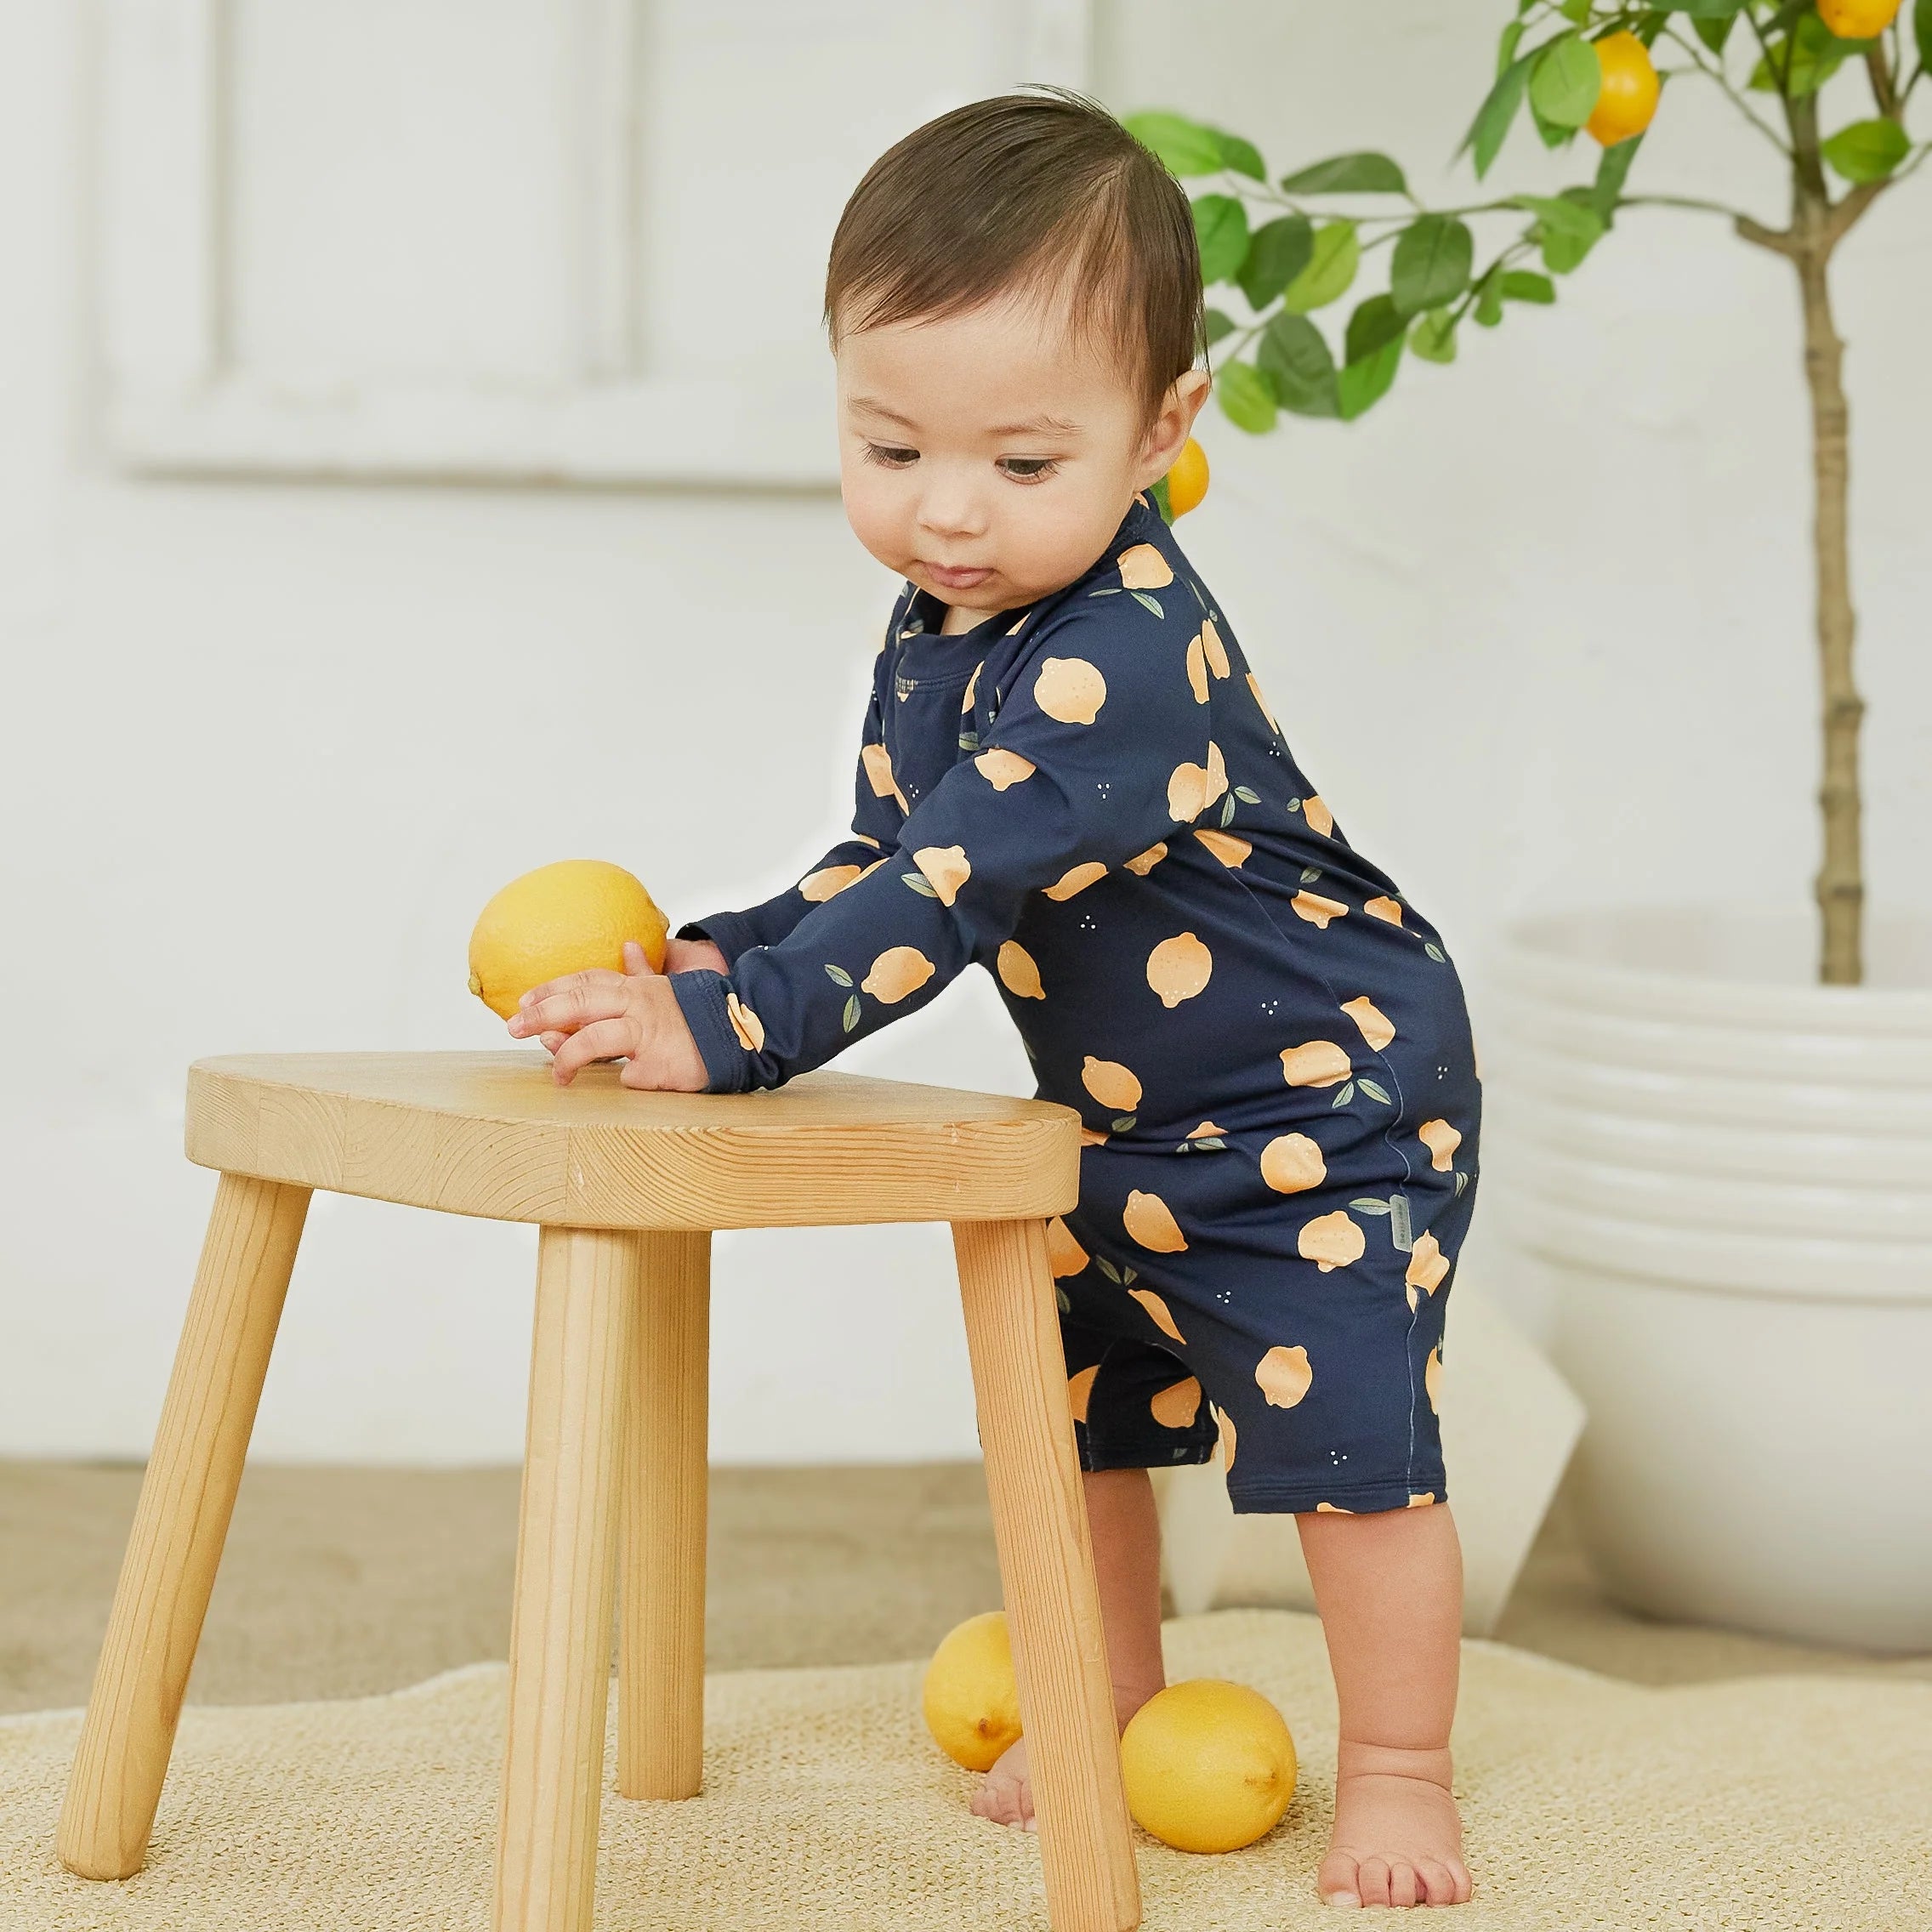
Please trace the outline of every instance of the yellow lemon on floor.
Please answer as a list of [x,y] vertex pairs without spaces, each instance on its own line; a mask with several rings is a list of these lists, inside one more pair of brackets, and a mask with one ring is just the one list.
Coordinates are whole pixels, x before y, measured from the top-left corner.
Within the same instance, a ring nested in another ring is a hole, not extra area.
[[923,1680],[923,1705],[925,1721],[936,1742],[954,1761],[975,1771],[986,1771],[1022,1734],[1009,1634],[1003,1611],[990,1611],[969,1619],[952,1630],[935,1650]]
[[1251,1687],[1202,1678],[1170,1685],[1147,1702],[1128,1725],[1120,1742],[1128,1810],[1142,1827],[1174,1849],[1208,1854],[1236,1850],[1263,1838],[1282,1818],[1293,1793],[1298,1770],[1293,1737],[1279,1711]]
[[512,881],[489,901],[476,922],[469,947],[469,989],[502,1018],[514,1014],[522,994],[538,985],[570,973],[600,968],[622,971],[623,942],[638,940],[655,969],[662,969],[668,922],[637,878],[618,866],[598,861],[571,860],[542,867]]
[[1167,475],[1168,508],[1175,520],[1190,512],[1204,500],[1209,484],[1209,465],[1204,451],[1199,442],[1190,436]]

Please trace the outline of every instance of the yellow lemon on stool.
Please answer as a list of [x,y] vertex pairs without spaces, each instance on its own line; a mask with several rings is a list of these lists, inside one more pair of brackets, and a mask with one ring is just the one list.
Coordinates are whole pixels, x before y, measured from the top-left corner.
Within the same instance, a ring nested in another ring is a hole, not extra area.
[[938,1645],[926,1673],[923,1693],[923,1715],[932,1736],[946,1754],[969,1770],[985,1771],[1022,1735],[1018,1696],[1009,1630],[1003,1611],[988,1611],[957,1626]]
[[1207,495],[1209,480],[1209,465],[1204,451],[1196,440],[1190,437],[1166,476],[1168,505],[1172,515],[1176,519],[1198,507]]
[[624,941],[641,943],[653,968],[662,969],[668,922],[637,878],[618,866],[594,860],[571,860],[542,867],[512,881],[489,901],[476,922],[469,948],[469,989],[502,1018],[513,1014],[524,992],[560,975],[599,967],[622,971]]
[[1136,1823],[1172,1847],[1193,1853],[1225,1853],[1254,1843],[1273,1828],[1287,1810],[1297,1781],[1298,1763],[1291,1733],[1276,1708],[1253,1688],[1203,1678],[1173,1685],[1150,1699],[1131,1719],[1122,1736],[1122,1766],[1128,1806]]

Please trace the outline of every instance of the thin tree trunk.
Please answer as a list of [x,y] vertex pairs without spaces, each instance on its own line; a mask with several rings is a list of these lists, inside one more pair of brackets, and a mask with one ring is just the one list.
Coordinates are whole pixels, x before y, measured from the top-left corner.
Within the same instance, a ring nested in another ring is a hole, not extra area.
[[1827,285],[1831,242],[1815,219],[1798,227],[1793,258],[1800,281],[1804,327],[1804,364],[1812,409],[1816,611],[1822,701],[1823,757],[1819,799],[1823,819],[1823,853],[1815,889],[1821,920],[1819,978],[1825,984],[1857,985],[1863,978],[1860,733],[1864,708],[1853,677],[1855,620],[1850,594],[1848,543],[1849,425],[1842,376],[1843,345],[1836,332]]

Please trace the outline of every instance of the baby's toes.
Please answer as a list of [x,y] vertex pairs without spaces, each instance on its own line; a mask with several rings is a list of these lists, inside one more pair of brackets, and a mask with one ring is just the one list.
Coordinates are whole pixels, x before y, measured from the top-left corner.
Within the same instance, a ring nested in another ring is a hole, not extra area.
[[1352,1908],[1361,1905],[1357,1861],[1352,1855],[1340,1850],[1331,1850],[1320,1863],[1316,1877],[1317,1890],[1326,1904]]
[[1358,1878],[1357,1892],[1363,1906],[1387,1906],[1391,1903],[1390,1888],[1391,1867],[1388,1860],[1372,1856],[1361,1860],[1357,1868]]
[[1389,1866],[1389,1903],[1393,1906],[1406,1908],[1414,1906],[1423,1895],[1417,1872],[1410,1864],[1395,1860]]

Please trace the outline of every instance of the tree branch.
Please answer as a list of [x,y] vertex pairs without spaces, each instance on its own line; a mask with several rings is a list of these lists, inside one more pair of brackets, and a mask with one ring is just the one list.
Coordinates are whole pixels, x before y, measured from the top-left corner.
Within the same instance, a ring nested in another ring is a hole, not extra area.
[[1894,182],[1895,177],[1861,184],[1854,187],[1831,209],[1825,225],[1826,246],[1833,248],[1867,211],[1871,206]]
[[1696,43],[1680,36],[1673,27],[1667,26],[1664,32],[1690,58],[1698,72],[1714,83],[1754,130],[1769,141],[1788,161],[1791,157],[1791,150],[1770,125],[1759,118],[1743,97],[1733,88],[1720,65],[1707,65]]
[[1875,102],[1881,115],[1891,118],[1898,118],[1901,102],[1890,63],[1881,42],[1868,50],[1865,57],[1865,63]]
[[1791,231],[1770,229],[1748,216],[1740,215],[1735,218],[1735,231],[1745,241],[1788,258],[1795,258],[1798,252],[1797,239]]

